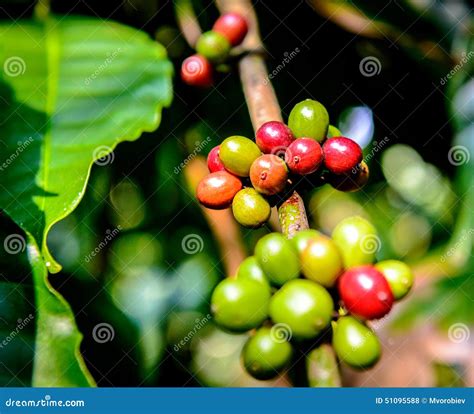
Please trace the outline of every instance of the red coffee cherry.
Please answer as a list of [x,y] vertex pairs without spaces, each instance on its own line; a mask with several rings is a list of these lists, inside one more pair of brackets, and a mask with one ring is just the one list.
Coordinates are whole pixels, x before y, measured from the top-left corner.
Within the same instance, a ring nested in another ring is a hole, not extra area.
[[241,43],[245,37],[248,31],[248,26],[247,22],[244,17],[239,14],[235,13],[227,13],[220,16],[215,23],[213,27],[213,31],[221,34],[228,39],[232,46],[235,46]]
[[354,168],[349,174],[337,175],[331,175],[328,180],[331,185],[335,188],[340,191],[349,192],[354,192],[359,190],[364,187],[367,183],[369,178],[369,169],[367,164],[363,160],[359,165]]
[[208,168],[211,173],[219,171],[225,171],[225,168],[222,162],[219,157],[219,151],[220,147],[219,145],[215,147],[209,152],[207,159],[207,162]]
[[265,154],[256,159],[252,164],[250,171],[250,179],[254,188],[259,192],[266,195],[273,195],[282,191],[286,184],[288,177],[288,170],[284,161],[278,156],[271,154]]
[[336,137],[327,140],[323,145],[324,159],[324,163],[328,170],[336,174],[349,174],[353,168],[355,168],[362,160],[363,155],[360,146],[354,141],[348,138],[342,137]]
[[184,82],[189,85],[193,86],[204,87],[210,87],[213,83],[213,71],[211,63],[204,57],[198,54],[195,54],[185,59],[182,64],[181,69],[181,77]]
[[285,153],[285,160],[289,168],[293,173],[303,175],[310,174],[318,170],[323,160],[323,152],[319,142],[310,138],[299,138],[292,142]]
[[270,121],[263,124],[256,132],[256,142],[261,151],[268,154],[271,153],[279,156],[278,152],[283,152],[295,139],[291,131],[288,126],[281,122],[275,121]]
[[206,207],[214,209],[223,209],[230,206],[236,193],[242,188],[242,183],[238,178],[225,171],[220,171],[209,174],[201,180],[197,188],[196,194],[200,203]]
[[352,268],[348,270],[340,276],[338,284],[338,290],[341,298],[349,312],[357,316],[367,319],[377,319],[381,318],[391,310],[393,304],[394,298],[388,282],[380,271],[370,265],[364,265]]

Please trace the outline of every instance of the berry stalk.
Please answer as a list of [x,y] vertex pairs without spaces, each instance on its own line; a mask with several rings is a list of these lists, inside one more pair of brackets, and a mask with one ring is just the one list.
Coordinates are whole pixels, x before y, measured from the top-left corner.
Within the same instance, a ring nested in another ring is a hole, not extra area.
[[[238,64],[240,77],[253,128],[256,132],[261,125],[269,121],[283,121],[279,104],[274,89],[268,76],[268,72],[263,58],[264,48],[259,34],[257,17],[250,1],[246,0],[235,1],[231,0],[217,0],[216,3],[221,13],[235,12],[245,17],[248,23],[249,28],[247,36],[241,46],[242,54]],[[307,217],[303,201],[296,191],[279,206],[278,212],[282,231],[288,238],[292,238],[298,231],[309,228]]]

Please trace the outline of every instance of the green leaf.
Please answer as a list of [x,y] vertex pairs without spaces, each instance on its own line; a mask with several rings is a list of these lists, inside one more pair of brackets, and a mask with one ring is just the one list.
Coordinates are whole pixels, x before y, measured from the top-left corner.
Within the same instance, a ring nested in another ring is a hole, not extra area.
[[60,20],[50,19],[44,22],[29,21],[14,25],[0,24],[0,34],[4,66],[4,83],[1,88],[1,101],[2,140],[7,145],[2,150],[10,162],[2,166],[0,185],[3,190],[0,196],[0,206],[26,231],[32,234],[39,245],[50,271],[54,273],[61,269],[48,252],[46,242],[47,234],[52,225],[66,216],[74,209],[82,198],[92,162],[100,158],[100,165],[113,161],[113,155],[108,155],[120,141],[137,139],[143,131],[153,131],[158,127],[161,117],[161,109],[171,102],[171,80],[172,68],[164,49],[143,33],[115,23],[91,19],[69,17]]
[[154,42],[144,33],[113,22],[87,18],[64,17],[59,19],[49,18],[44,21],[24,21],[0,24],[1,56],[3,71],[0,83],[0,114],[1,136],[0,181],[0,207],[25,231],[28,242],[28,256],[32,266],[37,308],[37,324],[33,384],[39,386],[82,386],[94,383],[79,353],[81,335],[77,329],[71,309],[65,300],[49,285],[47,269],[54,274],[61,268],[50,255],[46,243],[49,230],[57,222],[68,215],[78,204],[83,196],[93,161],[100,159],[100,166],[113,161],[113,150],[120,141],[134,141],[145,131],[153,131],[159,126],[162,108],[170,104],[172,96],[171,76],[172,67],[162,46]]

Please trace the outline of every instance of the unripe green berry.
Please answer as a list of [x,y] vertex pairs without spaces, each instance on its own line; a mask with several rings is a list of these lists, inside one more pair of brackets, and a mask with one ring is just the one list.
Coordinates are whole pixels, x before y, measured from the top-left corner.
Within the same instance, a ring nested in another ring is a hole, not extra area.
[[242,136],[232,136],[227,138],[221,143],[219,151],[219,157],[227,171],[242,177],[248,177],[252,163],[261,155],[260,150],[254,141]]
[[273,329],[266,327],[261,327],[247,342],[242,352],[242,357],[244,365],[247,371],[254,377],[261,380],[269,379],[275,377],[290,361],[292,354],[292,346],[285,339],[278,336]]
[[250,279],[256,281],[265,285],[265,286],[269,286],[269,282],[257,260],[256,256],[249,256],[241,262],[237,270],[237,279]]
[[389,284],[395,300],[401,300],[411,289],[414,282],[414,277],[409,266],[401,261],[393,260],[380,261],[374,267],[383,274]]
[[330,238],[322,235],[308,242],[308,245],[301,255],[301,260],[302,272],[305,277],[326,287],[332,287],[343,270],[343,266],[342,257],[336,244]]
[[304,251],[307,246],[309,241],[316,238],[322,234],[318,231],[313,229],[306,229],[308,230],[303,230],[296,233],[294,237],[290,240],[296,248],[300,254]]
[[380,342],[377,336],[371,329],[355,318],[351,316],[340,317],[337,322],[333,322],[333,347],[339,359],[351,367],[362,369],[371,367],[378,361],[381,355],[381,347]]
[[327,134],[327,138],[337,137],[342,136],[342,134],[340,130],[336,127],[332,125],[329,125]]
[[269,288],[256,281],[240,279],[225,279],[219,283],[212,294],[211,303],[211,310],[214,315],[215,322],[221,326],[230,330],[239,332],[244,331],[258,327],[267,318],[270,295]]
[[229,41],[226,37],[219,33],[213,31],[209,31],[202,34],[199,38],[196,44],[196,51],[201,55],[215,63],[220,63],[226,60],[231,49],[231,45]]
[[232,203],[232,209],[234,217],[241,225],[251,228],[258,228],[268,221],[271,213],[271,207],[267,200],[253,188],[246,188],[239,191],[235,196]]
[[332,233],[332,238],[338,247],[342,255],[345,269],[364,264],[370,264],[374,262],[376,254],[380,247],[381,242],[377,234],[375,227],[367,220],[359,216],[352,216],[341,221],[334,229]]
[[288,123],[289,127],[296,138],[306,137],[308,138],[312,138],[320,142],[326,138],[329,124],[329,116],[325,107],[320,103],[314,100],[308,99],[296,104],[290,113]]
[[288,282],[278,291],[274,294],[270,301],[270,315],[273,322],[287,325],[292,335],[297,339],[308,339],[316,337],[330,323],[334,309],[334,304],[330,295],[326,289],[320,285],[309,280],[300,279],[296,279]]
[[279,233],[273,233],[263,236],[257,243],[255,249],[255,255],[261,267],[271,283],[280,286],[289,280],[297,278],[300,272],[300,267],[298,254],[292,243]]

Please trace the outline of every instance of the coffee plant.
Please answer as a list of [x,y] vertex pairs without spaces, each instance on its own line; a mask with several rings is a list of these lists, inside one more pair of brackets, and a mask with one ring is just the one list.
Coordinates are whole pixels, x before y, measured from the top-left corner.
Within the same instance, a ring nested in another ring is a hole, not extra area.
[[467,1],[422,3],[405,0],[395,2],[314,0],[301,3],[239,0],[207,0],[80,2],[75,4],[53,0],[0,1],[0,119],[0,382],[1,386],[74,387],[105,386],[466,386],[472,377],[472,312],[474,227],[473,64],[472,11]]

